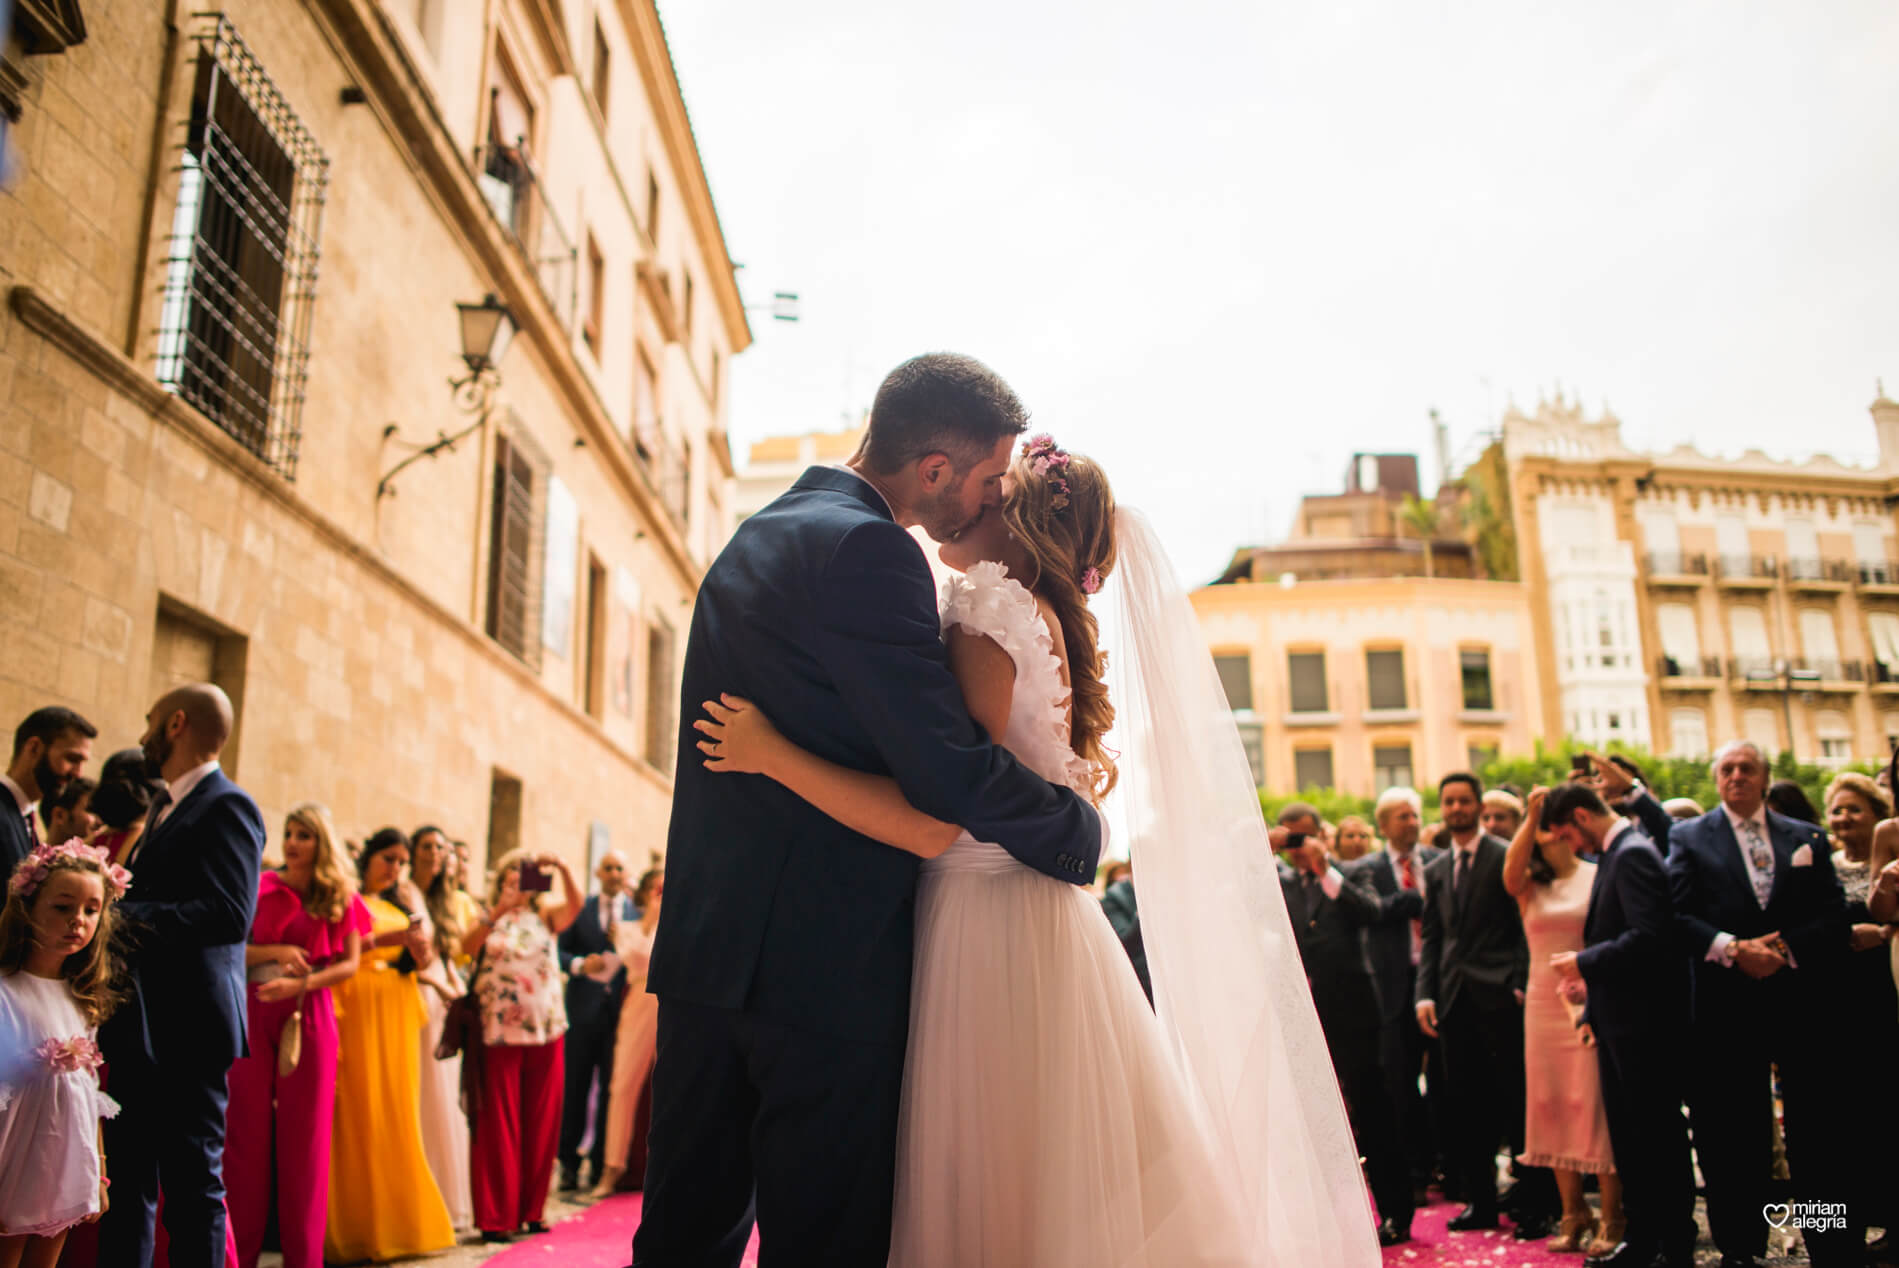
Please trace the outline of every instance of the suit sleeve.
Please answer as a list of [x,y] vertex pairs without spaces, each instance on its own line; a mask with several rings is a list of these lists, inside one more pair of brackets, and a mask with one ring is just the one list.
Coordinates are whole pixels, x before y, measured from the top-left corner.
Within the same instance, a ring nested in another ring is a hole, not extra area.
[[[118,903],[121,916],[151,931],[160,943],[207,947],[246,942],[254,914],[265,835],[261,814],[248,797],[238,793],[224,795],[206,809],[203,819],[193,826],[193,835],[202,846],[194,853],[202,877],[197,896],[180,902],[142,902],[132,897]],[[130,894],[137,894],[136,876]]]
[[1628,926],[1612,939],[1584,948],[1577,956],[1578,967],[1586,981],[1629,980],[1647,969],[1657,969],[1671,953],[1672,922],[1669,899],[1669,876],[1658,856],[1645,850],[1628,850],[1617,854],[1613,891]]
[[[574,961],[585,957],[588,953],[581,944],[579,933],[583,919],[577,918],[556,938],[556,951],[561,977],[566,980],[572,976]],[[581,917],[585,916],[588,907],[594,900],[590,898],[583,901]]]
[[1359,870],[1355,869],[1349,873],[1344,874],[1344,882],[1335,898],[1351,924],[1362,927],[1376,923],[1380,915],[1381,905],[1376,895],[1369,889],[1369,883]]
[[[1439,905],[1434,901],[1425,901],[1421,913],[1421,946],[1414,1001],[1437,1000],[1439,988],[1439,964],[1443,934]],[[1431,874],[1436,870],[1435,866],[1426,871],[1427,890],[1435,890],[1441,879]]]
[[962,693],[947,665],[929,573],[912,538],[896,525],[880,520],[853,528],[840,542],[819,583],[820,659],[912,806],[940,820],[962,826],[979,839],[996,842],[1026,866],[1060,880],[1084,885],[1094,877],[1102,843],[1102,822],[1093,808],[1070,790],[1051,785],[986,738],[970,718]]
[[1838,879],[1828,844],[1818,830],[1808,830],[1795,843],[1810,847],[1813,860],[1811,868],[1795,869],[1795,878],[1803,871],[1811,871],[1806,880],[1810,895],[1803,901],[1798,921],[1780,930],[1799,965],[1808,969],[1837,964],[1848,947],[1849,932],[1846,917],[1844,891]]
[[1641,792],[1625,802],[1625,809],[1637,819],[1660,854],[1666,857],[1670,851],[1671,831],[1676,821],[1668,813],[1650,791],[1644,788]]
[[1378,894],[1370,867],[1360,867],[1350,874],[1350,879],[1363,886],[1376,905],[1376,911],[1366,923],[1376,926],[1398,925],[1421,917],[1424,905],[1422,889],[1407,889],[1398,884],[1390,894]]
[[1698,862],[1689,838],[1688,823],[1675,826],[1667,861],[1670,898],[1674,913],[1673,922],[1680,947],[1698,960],[1705,957],[1720,930],[1701,914],[1703,907],[1703,880],[1699,872]]

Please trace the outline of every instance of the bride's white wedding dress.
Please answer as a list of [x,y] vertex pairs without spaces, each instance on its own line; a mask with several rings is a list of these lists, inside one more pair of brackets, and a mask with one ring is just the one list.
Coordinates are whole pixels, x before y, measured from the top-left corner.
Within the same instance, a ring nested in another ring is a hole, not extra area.
[[[994,844],[965,837],[920,870],[909,1044],[901,1112],[891,1264],[896,1268],[1114,1268],[1180,1268],[1269,1262],[1233,1170],[1218,1163],[1218,1135],[1092,892],[1031,871]],[[1059,660],[1033,597],[998,564],[984,563],[946,585],[942,621],[991,637],[1011,655],[1016,671],[1010,718],[1001,744],[1049,781],[1083,789],[1089,767],[1071,749]]]

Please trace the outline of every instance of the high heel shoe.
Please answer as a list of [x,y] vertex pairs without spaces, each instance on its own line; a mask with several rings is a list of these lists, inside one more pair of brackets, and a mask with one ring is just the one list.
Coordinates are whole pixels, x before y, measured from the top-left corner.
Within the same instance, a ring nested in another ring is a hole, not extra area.
[[1584,1252],[1588,1258],[1598,1258],[1610,1255],[1626,1239],[1626,1219],[1616,1219],[1604,1223],[1598,1236],[1588,1246]]
[[1547,1250],[1557,1253],[1575,1253],[1583,1251],[1590,1244],[1589,1239],[1598,1229],[1599,1223],[1594,1214],[1586,1214],[1562,1217],[1559,1235],[1549,1239],[1545,1244]]
[[613,1196],[616,1191],[618,1183],[625,1171],[624,1166],[607,1165],[604,1169],[597,1183],[591,1191],[590,1197],[597,1200]]

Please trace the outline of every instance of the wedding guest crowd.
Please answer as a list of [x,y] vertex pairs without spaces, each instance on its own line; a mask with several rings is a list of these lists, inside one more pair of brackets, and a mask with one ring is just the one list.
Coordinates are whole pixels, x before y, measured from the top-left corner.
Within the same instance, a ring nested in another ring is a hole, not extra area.
[[[643,978],[663,898],[663,871],[650,867],[629,893],[624,858],[611,850],[598,863],[601,895],[591,898],[558,856],[516,850],[471,885],[468,848],[437,826],[375,828],[360,843],[346,838],[322,803],[300,802],[273,826],[219,764],[235,720],[223,691],[206,683],[177,687],[152,705],[142,740],[87,772],[98,728],[64,707],[38,708],[17,726],[0,799],[0,863],[15,881],[0,926],[0,1092],[34,1084],[31,1063],[58,1049],[47,1077],[84,1083],[85,1096],[0,1095],[0,1154],[33,1163],[23,1171],[0,1160],[0,1264],[254,1266],[266,1249],[279,1249],[287,1268],[391,1259],[446,1250],[466,1231],[494,1243],[542,1231],[557,1160],[588,1156],[598,1196],[641,1184],[656,1026]],[[568,1065],[571,1011],[592,1028],[593,1049]],[[556,945],[575,934],[584,910],[596,941],[576,957]],[[50,1103],[93,1124],[43,1119]],[[585,984],[598,994],[584,1010],[568,1003]]]

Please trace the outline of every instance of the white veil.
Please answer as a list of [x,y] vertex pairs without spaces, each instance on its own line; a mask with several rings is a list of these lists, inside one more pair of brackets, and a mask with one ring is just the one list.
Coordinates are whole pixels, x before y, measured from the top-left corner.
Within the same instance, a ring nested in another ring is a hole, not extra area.
[[1116,523],[1118,562],[1099,605],[1111,698],[1118,715],[1106,743],[1119,752],[1119,781],[1110,803],[1134,863],[1137,901],[1159,1020],[1199,1102],[1218,1162],[1232,1179],[1264,1264],[1357,1268],[1382,1262],[1358,1155],[1286,909],[1247,757],[1196,617],[1150,525],[1140,513],[1122,507]]

